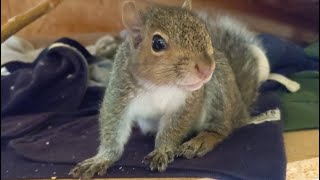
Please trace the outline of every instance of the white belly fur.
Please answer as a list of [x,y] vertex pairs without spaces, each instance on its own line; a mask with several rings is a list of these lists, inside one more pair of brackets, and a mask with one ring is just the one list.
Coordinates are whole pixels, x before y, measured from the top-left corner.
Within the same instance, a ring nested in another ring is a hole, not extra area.
[[153,88],[147,91],[142,90],[138,94],[129,104],[127,112],[126,117],[133,121],[137,122],[138,125],[143,133],[155,133],[159,130],[160,120],[163,115],[177,111],[184,103],[186,98],[187,94],[186,92],[180,89],[175,87],[162,86],[160,87]]

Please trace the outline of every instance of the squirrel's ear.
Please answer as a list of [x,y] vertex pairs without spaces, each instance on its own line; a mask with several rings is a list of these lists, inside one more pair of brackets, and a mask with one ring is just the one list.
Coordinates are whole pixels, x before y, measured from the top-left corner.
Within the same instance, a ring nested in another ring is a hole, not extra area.
[[136,6],[135,1],[124,1],[122,7],[122,20],[125,27],[129,32],[129,33],[133,38],[134,39],[139,39],[140,36],[141,38],[141,33],[142,23],[141,18],[139,14],[139,11]]
[[192,9],[192,0],[185,0],[185,1],[182,6],[182,8],[190,10]]

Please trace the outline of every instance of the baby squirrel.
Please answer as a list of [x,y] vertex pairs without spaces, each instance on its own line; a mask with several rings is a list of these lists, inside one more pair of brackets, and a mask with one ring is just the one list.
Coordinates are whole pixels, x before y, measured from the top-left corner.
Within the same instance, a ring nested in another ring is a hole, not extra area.
[[[191,0],[186,0],[181,7],[169,7],[141,1],[125,1],[122,6],[122,20],[129,33],[128,37],[118,49],[115,59],[113,69],[100,112],[100,144],[98,152],[95,156],[80,163],[70,172],[74,177],[90,178],[95,175],[104,175],[109,167],[121,158],[125,145],[129,138],[132,126],[137,123],[143,133],[155,133],[155,149],[145,157],[144,162],[148,164],[152,170],[164,171],[177,155],[187,158],[201,157],[210,151],[235,129],[247,124],[250,119],[249,111],[257,96],[257,90],[262,81],[267,79],[269,72],[269,65],[263,49],[253,34],[249,32],[240,24],[226,17],[211,17],[204,13],[196,13],[191,11]],[[190,134],[197,134],[190,139]]]

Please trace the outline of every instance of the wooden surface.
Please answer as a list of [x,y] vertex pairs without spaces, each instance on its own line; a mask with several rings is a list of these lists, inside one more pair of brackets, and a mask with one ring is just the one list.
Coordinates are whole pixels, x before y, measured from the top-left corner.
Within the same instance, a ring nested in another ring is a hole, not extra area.
[[[244,21],[251,27],[259,32],[264,32],[295,40],[301,42],[311,41],[317,38],[319,30],[319,7],[316,5],[319,0],[312,0],[313,4],[309,2],[308,6],[301,6],[301,2],[297,4],[297,0],[293,1],[289,4],[290,1],[280,1],[284,3],[265,3],[270,1],[264,0],[194,0],[194,9],[205,9],[212,12],[216,9],[227,11],[230,14]],[[123,28],[121,21],[120,10],[121,0],[64,0],[59,7],[58,7],[49,14],[33,23],[17,34],[27,39],[44,38],[57,38],[63,36],[69,36],[75,34],[106,32],[117,32]],[[5,23],[8,19],[36,5],[41,0],[1,0],[1,24]],[[180,5],[184,0],[154,0],[160,3],[175,5]],[[303,7],[308,11],[303,11],[296,7]]]
[[307,130],[305,131],[288,132],[284,134],[285,148],[286,146],[287,162],[291,162],[308,159],[310,158],[319,157],[319,130]]

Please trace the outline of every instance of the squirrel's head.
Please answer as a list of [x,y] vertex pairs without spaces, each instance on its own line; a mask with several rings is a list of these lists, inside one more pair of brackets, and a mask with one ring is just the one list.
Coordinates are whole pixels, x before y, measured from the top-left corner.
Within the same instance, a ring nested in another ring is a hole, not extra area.
[[210,36],[204,22],[191,11],[191,0],[186,0],[181,7],[171,7],[156,5],[140,0],[138,1],[127,1],[123,3],[122,10],[122,17],[124,25],[129,33],[129,39],[131,46],[132,63],[130,61],[130,68],[133,74],[141,81],[150,83],[154,85],[163,85],[176,86],[191,91],[197,90],[210,80],[215,67],[215,62],[213,58],[213,49]]

